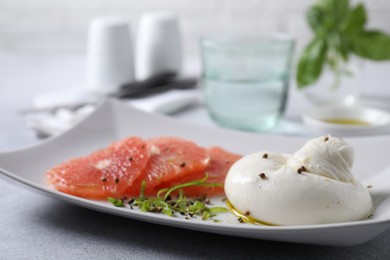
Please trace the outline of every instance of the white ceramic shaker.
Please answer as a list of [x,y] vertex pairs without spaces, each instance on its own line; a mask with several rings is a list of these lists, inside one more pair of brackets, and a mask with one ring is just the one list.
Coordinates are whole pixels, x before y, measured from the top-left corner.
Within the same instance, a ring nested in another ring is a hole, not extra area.
[[102,17],[92,20],[89,27],[89,31],[87,47],[87,86],[90,91],[102,94],[114,93],[119,89],[121,85],[134,81],[134,70],[133,51],[130,32],[129,23],[126,18],[120,17]]
[[135,52],[135,72],[137,80],[143,80],[160,73],[169,72],[180,73],[182,62],[182,53],[180,35],[178,21],[177,17],[174,13],[165,11],[155,11],[143,14],[140,19],[137,36]]

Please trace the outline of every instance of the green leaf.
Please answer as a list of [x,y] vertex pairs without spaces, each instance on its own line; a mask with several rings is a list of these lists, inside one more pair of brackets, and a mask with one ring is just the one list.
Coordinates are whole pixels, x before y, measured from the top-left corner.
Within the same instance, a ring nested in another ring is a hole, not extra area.
[[111,198],[113,197],[109,197],[107,198],[109,202],[111,202],[114,206],[119,207],[124,207],[124,205],[123,200],[119,199]]
[[349,60],[349,56],[351,48],[350,43],[348,39],[345,35],[339,34],[339,43],[338,48],[340,53],[344,60],[344,61],[348,61]]
[[344,18],[345,20],[349,11],[349,1],[347,0],[329,0],[327,1],[331,1],[334,9],[333,10],[335,13],[335,19],[336,17],[335,23],[339,24],[339,23],[343,22]]
[[218,213],[225,213],[230,211],[226,208],[224,207],[212,207],[214,208],[210,208],[210,212],[215,214]]
[[322,9],[329,18],[331,20],[333,20],[333,25],[335,26],[337,25],[345,19],[348,13],[349,7],[349,1],[347,0],[318,0],[316,4],[314,5]]
[[[350,48],[350,44],[347,36],[340,33],[339,33],[333,32],[335,33],[330,33],[328,37],[327,38],[327,46],[328,50],[332,49],[334,52],[339,53],[342,58],[346,61],[348,60],[349,56]],[[332,64],[330,64],[331,66],[332,68]]]
[[207,211],[203,211],[202,214],[202,220],[208,220],[211,216],[211,214]]
[[307,45],[303,52],[301,56],[298,64],[297,75],[297,84],[298,88],[302,88],[307,86],[315,82],[319,77],[322,71],[323,66],[325,59],[327,51],[327,47],[326,43],[324,39],[320,37],[316,37]]
[[348,33],[352,33],[360,31],[362,31],[367,21],[367,15],[365,7],[363,4],[359,4],[350,12],[346,20],[345,24],[345,28],[344,30]]
[[165,200],[169,197],[171,193],[177,190],[187,187],[195,186],[212,187],[223,187],[223,184],[219,183],[206,183],[207,177],[208,179],[208,175],[206,172],[205,175],[202,179],[192,181],[174,186],[171,188],[167,189],[163,189],[159,191],[158,190],[157,196],[159,197],[162,195],[161,194],[165,193],[164,200]]
[[322,8],[321,8],[317,6],[311,6],[306,13],[306,18],[311,28],[315,33],[319,34],[326,33],[330,26],[329,27],[328,17]]
[[144,195],[146,187],[146,182],[144,179],[141,183],[140,192],[139,198],[142,199],[144,199],[145,196]]
[[367,59],[380,61],[381,60],[390,60],[390,36],[382,32],[376,31],[363,31],[356,34],[351,35],[351,39],[352,51],[357,55],[363,58],[367,58]]

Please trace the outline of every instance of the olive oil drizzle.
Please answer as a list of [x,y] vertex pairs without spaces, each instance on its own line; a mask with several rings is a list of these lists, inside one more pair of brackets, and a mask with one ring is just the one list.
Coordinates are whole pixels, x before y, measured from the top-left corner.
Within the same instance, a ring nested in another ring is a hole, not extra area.
[[254,218],[249,215],[245,214],[241,212],[235,208],[234,207],[229,200],[226,200],[226,204],[228,209],[241,220],[242,220],[242,222],[258,225],[275,226],[279,226],[274,224],[265,221],[259,220]]
[[367,122],[362,120],[349,118],[335,118],[331,119],[327,119],[321,120],[328,123],[339,124],[350,125],[363,126],[367,126],[371,125]]

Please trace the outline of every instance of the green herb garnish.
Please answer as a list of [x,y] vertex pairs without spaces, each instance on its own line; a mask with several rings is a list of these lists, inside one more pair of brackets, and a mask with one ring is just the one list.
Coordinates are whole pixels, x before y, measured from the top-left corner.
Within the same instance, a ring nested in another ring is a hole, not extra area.
[[375,30],[367,30],[365,27],[367,20],[367,13],[364,5],[361,3],[354,7],[350,5],[349,0],[318,0],[315,4],[309,8],[306,17],[311,28],[315,35],[311,42],[306,46],[299,60],[297,72],[297,82],[298,88],[304,88],[316,82],[325,66],[329,67],[334,73],[335,77],[334,84],[334,88],[338,87],[341,75],[350,75],[350,72],[345,70],[341,64],[348,62],[350,56],[355,55],[365,59],[374,60],[390,60],[390,36],[382,32]]
[[122,199],[117,199],[110,197],[108,197],[108,201],[112,203],[114,206],[119,207],[123,207],[125,206],[124,203]]
[[[188,219],[196,217],[201,217],[202,220],[206,220],[211,219],[219,213],[223,213],[228,212],[228,209],[224,207],[210,207],[206,206],[211,203],[205,196],[194,198],[186,198],[183,188],[194,186],[219,187],[223,185],[219,183],[206,183],[208,177],[207,173],[204,178],[177,185],[170,188],[165,188],[158,191],[157,197],[149,198],[145,197],[144,193],[146,185],[145,181],[141,182],[140,194],[138,198],[133,198],[127,201],[127,202],[132,210],[133,206],[138,208],[143,212],[149,212],[165,214],[166,216],[177,217],[179,214]],[[107,199],[114,205],[118,207],[124,207],[126,203],[122,200],[111,198]],[[174,197],[173,193],[177,191],[178,195]],[[219,223],[220,220],[213,219],[214,222]]]

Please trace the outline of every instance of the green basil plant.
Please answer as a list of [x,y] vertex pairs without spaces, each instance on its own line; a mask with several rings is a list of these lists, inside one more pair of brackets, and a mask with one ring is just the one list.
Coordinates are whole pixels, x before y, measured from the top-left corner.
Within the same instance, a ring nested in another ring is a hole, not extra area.
[[296,78],[298,88],[304,88],[313,84],[318,80],[325,66],[327,66],[335,74],[335,87],[337,87],[341,75],[349,73],[343,69],[342,64],[348,63],[351,55],[355,55],[361,58],[377,61],[390,60],[390,36],[382,31],[366,29],[365,27],[367,20],[367,12],[365,6],[361,3],[355,6],[351,6],[348,0],[319,0],[307,10],[306,17],[308,22],[314,34],[314,38],[311,41],[304,49],[299,59]]

